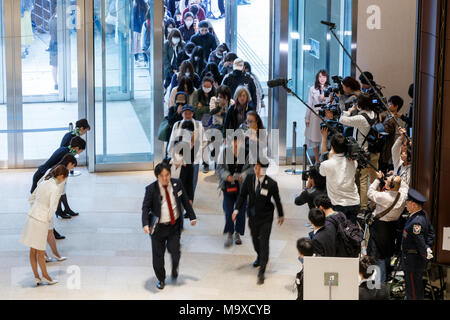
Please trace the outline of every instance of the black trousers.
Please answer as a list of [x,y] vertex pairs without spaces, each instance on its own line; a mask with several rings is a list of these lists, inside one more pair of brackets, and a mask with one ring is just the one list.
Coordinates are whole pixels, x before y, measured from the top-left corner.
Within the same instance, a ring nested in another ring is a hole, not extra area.
[[409,271],[405,270],[404,273],[406,288],[406,296],[407,300],[424,300],[424,295],[423,276],[424,270],[419,270]]
[[250,216],[249,221],[249,226],[251,233],[254,250],[256,251],[260,266],[259,274],[264,274],[266,266],[268,262],[269,256],[269,242],[272,225],[273,220],[262,223],[255,218]]
[[33,181],[32,186],[30,192],[31,193],[33,193],[36,188],[39,181],[43,176],[45,174],[45,170],[43,174],[39,169],[38,172],[37,170],[33,176]]
[[193,185],[194,173],[194,169],[193,164],[186,164],[186,166],[182,166],[180,172],[180,179],[186,192],[189,199],[189,200],[193,201],[194,197],[194,189]]
[[152,250],[153,268],[156,276],[159,281],[164,281],[166,276],[165,269],[165,261],[164,259],[166,247],[171,256],[172,262],[172,270],[178,269],[181,254],[180,249],[180,241],[182,217],[179,217],[176,222],[173,226],[160,224],[156,228],[155,233],[151,236],[152,242]]
[[225,13],[225,9],[224,0],[218,0],[218,3],[219,9],[222,15],[223,14]]

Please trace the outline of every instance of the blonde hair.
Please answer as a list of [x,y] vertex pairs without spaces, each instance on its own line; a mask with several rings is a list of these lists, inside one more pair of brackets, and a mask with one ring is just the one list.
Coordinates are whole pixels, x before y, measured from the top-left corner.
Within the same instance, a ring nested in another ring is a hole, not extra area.
[[236,104],[240,103],[238,101],[239,96],[244,92],[247,94],[247,104],[250,103],[251,99],[251,96],[249,91],[246,87],[241,85],[242,86],[238,86],[235,92],[234,96],[234,100]]

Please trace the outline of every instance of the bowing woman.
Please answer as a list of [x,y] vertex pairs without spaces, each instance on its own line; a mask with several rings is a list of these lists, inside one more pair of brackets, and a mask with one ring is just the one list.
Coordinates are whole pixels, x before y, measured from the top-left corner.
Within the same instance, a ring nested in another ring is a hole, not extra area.
[[[60,197],[61,193],[59,186],[67,179],[69,172],[67,168],[62,165],[58,165],[46,176],[44,181],[37,186],[36,194],[30,210],[21,237],[20,242],[30,248],[30,255],[29,253],[30,262],[34,275],[36,285],[45,284],[52,285],[57,283],[57,280],[52,280],[47,271],[45,263],[45,252],[48,235],[48,230],[53,227],[52,219]],[[37,265],[39,264],[42,272],[42,280],[39,274]]]

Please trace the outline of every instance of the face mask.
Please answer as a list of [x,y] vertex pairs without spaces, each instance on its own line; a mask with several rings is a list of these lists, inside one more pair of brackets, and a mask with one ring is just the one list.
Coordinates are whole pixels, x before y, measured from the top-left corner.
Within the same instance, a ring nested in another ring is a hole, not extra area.
[[186,20],[185,23],[188,28],[192,26],[193,22],[192,20]]
[[194,56],[194,61],[199,61],[200,59],[200,57],[196,56],[195,58]]
[[186,77],[190,77],[190,72],[186,72],[185,75]]
[[168,34],[174,29],[172,28],[167,28]]
[[304,258],[303,258],[299,256],[298,259],[301,264],[304,264]]
[[224,58],[222,57],[224,56],[216,53],[216,57],[220,59]]
[[206,93],[207,93],[211,92],[212,88],[210,88],[202,87],[203,91]]
[[178,45],[176,44],[180,43],[180,38],[172,38],[172,42],[174,45]]

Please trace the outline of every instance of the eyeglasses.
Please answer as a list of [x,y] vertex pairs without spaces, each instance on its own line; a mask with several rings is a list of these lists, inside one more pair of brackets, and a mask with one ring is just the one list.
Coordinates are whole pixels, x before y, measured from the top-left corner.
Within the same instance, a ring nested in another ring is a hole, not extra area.
[[255,120],[247,120],[247,122],[246,120],[247,124],[257,123],[256,122]]

